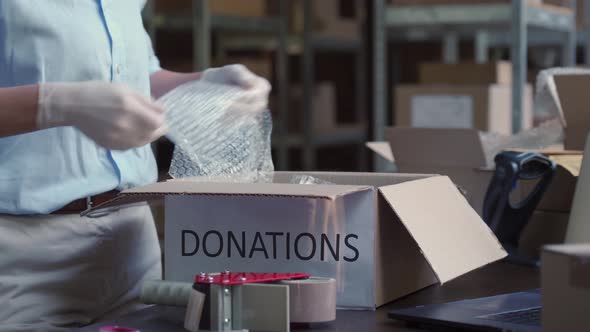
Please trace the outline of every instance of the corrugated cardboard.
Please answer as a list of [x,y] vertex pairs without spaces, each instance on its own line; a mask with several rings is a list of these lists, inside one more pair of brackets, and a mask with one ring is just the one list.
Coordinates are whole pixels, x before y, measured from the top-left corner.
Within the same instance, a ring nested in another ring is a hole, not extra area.
[[590,84],[590,75],[556,75],[554,78],[558,97],[565,125],[565,149],[572,150],[583,150],[587,135],[590,129],[590,110],[588,107],[590,100],[587,88]]
[[470,62],[465,62],[454,64],[448,64],[437,62],[421,63],[419,66],[419,83],[428,85],[437,84],[466,85],[487,85],[491,84],[510,85],[512,82],[512,67],[510,62],[504,61],[497,61],[481,64]]
[[543,302],[542,319],[542,328],[544,332],[579,331],[587,331],[590,326],[590,316],[587,311],[590,306],[590,244],[547,245],[543,250],[542,259],[541,281]]
[[540,257],[543,246],[549,244],[563,243],[565,238],[566,233],[569,220],[569,213],[544,211],[540,210],[536,210],[531,217],[522,234],[519,240],[518,247],[519,253],[529,258],[536,259]]
[[[337,173],[280,173],[274,173],[274,183],[247,184],[241,183],[208,183],[179,180],[160,183],[123,191],[116,199],[97,208],[98,210],[126,203],[164,197],[166,202],[165,260],[166,279],[191,281],[196,273],[223,270],[273,272],[299,271],[327,277],[336,277],[338,281],[338,305],[344,307],[373,308],[437,282],[444,283],[460,275],[505,256],[505,252],[491,232],[447,177],[403,174]],[[231,242],[229,231],[250,238],[255,234],[248,256],[219,244],[226,235]],[[293,175],[310,175],[335,185],[309,185],[289,184]],[[256,237],[269,232],[282,232],[284,237],[261,240],[274,250],[261,249]],[[340,253],[332,247],[324,245],[324,239],[339,239],[341,244]],[[290,241],[285,239],[287,232],[294,243],[292,252]]]
[[[362,0],[347,0],[353,7],[354,15],[351,17],[345,17],[341,15],[341,9],[343,0],[324,0],[320,1],[311,1],[313,18],[311,19],[314,37],[318,38],[332,38],[350,40],[358,40],[360,37],[360,32],[361,12],[364,5]],[[291,16],[291,29],[293,33],[298,34],[303,33],[303,1],[299,0],[294,0],[290,8]]]
[[[337,127],[336,118],[336,93],[334,85],[329,82],[319,82],[314,85],[312,93],[312,127],[315,132],[324,132]],[[290,133],[302,133],[304,128],[301,104],[303,99],[301,86],[291,86],[291,94],[289,114],[289,120],[287,124]]]
[[450,177],[465,193],[471,206],[481,215],[486,191],[494,172],[487,168],[486,157],[478,131],[473,129],[449,129],[392,127],[385,130],[386,139],[389,143],[398,168],[400,172],[445,174]]
[[[394,90],[394,125],[401,126],[439,128],[470,128],[507,135],[512,135],[511,85],[397,85]],[[532,100],[532,88],[527,84],[524,95],[524,105],[522,115],[522,129],[531,128],[533,123]]]
[[[557,168],[552,180],[537,207],[537,210],[550,212],[569,213],[572,205],[575,188],[580,170],[582,158],[582,151],[576,151],[558,152],[541,150],[537,151],[547,156],[557,164]],[[536,183],[529,182],[524,185],[525,192],[530,192]]]

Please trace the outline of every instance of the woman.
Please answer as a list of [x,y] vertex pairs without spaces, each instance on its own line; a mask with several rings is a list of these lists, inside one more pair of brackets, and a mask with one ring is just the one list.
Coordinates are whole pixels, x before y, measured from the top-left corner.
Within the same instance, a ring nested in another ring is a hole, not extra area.
[[0,0],[0,304],[0,331],[53,331],[88,323],[134,309],[142,280],[161,277],[160,251],[151,214],[147,206],[128,206],[98,218],[81,218],[78,214],[89,206],[113,197],[118,190],[156,182],[156,165],[149,143],[164,133],[164,110],[151,97],[158,97],[182,83],[197,79],[239,86],[249,92],[238,106],[251,111],[265,110],[270,88],[268,82],[239,65],[207,70],[201,73],[180,74],[161,69],[142,24],[140,13],[145,1],[133,0]]

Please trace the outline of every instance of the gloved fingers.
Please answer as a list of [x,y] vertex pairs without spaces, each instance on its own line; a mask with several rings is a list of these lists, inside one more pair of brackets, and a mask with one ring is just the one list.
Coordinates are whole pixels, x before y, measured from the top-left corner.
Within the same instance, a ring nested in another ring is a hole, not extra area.
[[159,129],[164,124],[165,118],[164,113],[162,108],[153,103],[151,103],[146,105],[142,98],[133,98],[127,102],[127,106],[133,110],[130,114],[132,118],[122,121],[123,123],[127,124],[127,130],[133,130],[133,128],[142,128],[143,130],[152,131]]
[[163,105],[152,99],[144,96],[142,95],[137,95],[137,101],[142,105],[147,108],[152,109],[154,112],[162,114],[166,112],[166,110]]
[[258,85],[258,81],[259,77],[246,68],[246,66],[239,64],[236,64],[223,67],[226,71],[229,79],[229,83],[235,85],[239,86],[244,89],[249,89],[254,88]]

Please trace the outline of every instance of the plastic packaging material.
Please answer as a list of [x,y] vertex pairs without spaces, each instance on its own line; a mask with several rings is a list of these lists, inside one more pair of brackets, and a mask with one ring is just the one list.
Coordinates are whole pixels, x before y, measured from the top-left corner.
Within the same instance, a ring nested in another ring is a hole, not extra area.
[[519,133],[511,136],[503,136],[498,134],[481,132],[480,135],[486,157],[487,167],[494,167],[494,159],[497,154],[506,149],[513,148],[535,150],[544,149],[563,142],[563,127],[560,120],[554,118],[543,123],[539,126]]
[[544,70],[539,73],[536,80],[535,107],[535,117],[542,119],[548,119],[557,117],[562,121],[562,125],[565,125],[559,99],[554,79],[554,76],[558,75],[575,74],[590,74],[590,69],[577,68],[571,67],[557,67]]
[[334,183],[327,181],[308,175],[295,175],[291,178],[290,183],[293,184],[331,184],[329,185],[334,184]]
[[166,119],[169,130],[168,136],[176,145],[169,173],[173,178],[201,177],[205,180],[256,182],[274,170],[271,155],[270,139],[272,128],[272,120],[269,111],[258,113],[241,112],[231,106],[244,96],[244,91],[239,88],[227,85],[216,84],[197,80],[179,86],[158,100],[167,110]]

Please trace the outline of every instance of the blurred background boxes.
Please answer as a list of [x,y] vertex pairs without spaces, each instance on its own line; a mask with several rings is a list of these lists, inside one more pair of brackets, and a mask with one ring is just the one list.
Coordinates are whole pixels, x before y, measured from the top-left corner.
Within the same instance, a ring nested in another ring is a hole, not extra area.
[[463,62],[455,64],[449,64],[437,62],[428,62],[419,64],[419,73],[418,82],[421,84],[439,84],[462,85],[486,85],[493,84],[508,85],[512,84],[512,67],[510,62],[506,61],[492,61],[485,63]]
[[[394,118],[395,124],[399,126],[441,128],[472,128],[507,135],[512,134],[511,87],[507,85],[491,84],[493,85],[397,85],[394,89],[394,99],[395,105]],[[530,85],[525,89],[524,100],[524,106],[522,114],[522,129],[531,128],[533,123],[532,100],[532,89]]]

